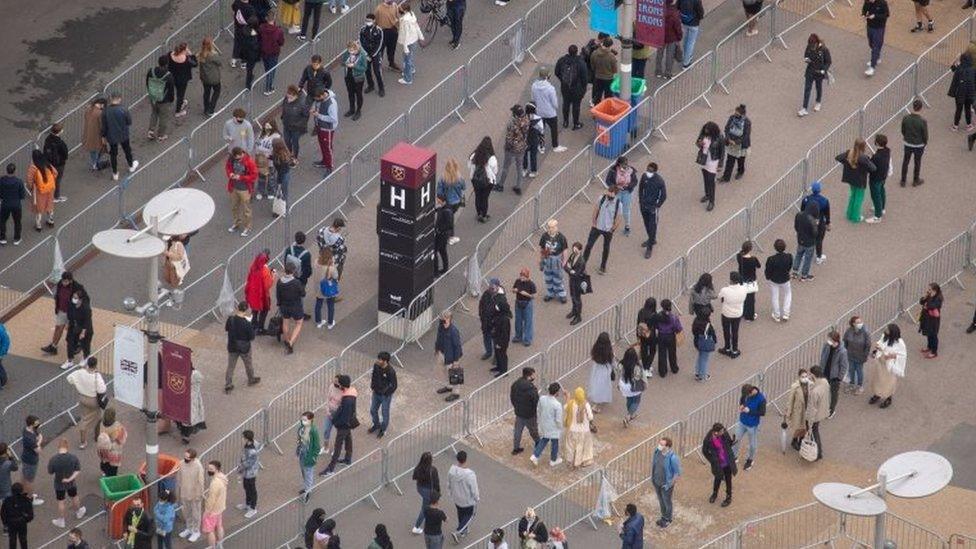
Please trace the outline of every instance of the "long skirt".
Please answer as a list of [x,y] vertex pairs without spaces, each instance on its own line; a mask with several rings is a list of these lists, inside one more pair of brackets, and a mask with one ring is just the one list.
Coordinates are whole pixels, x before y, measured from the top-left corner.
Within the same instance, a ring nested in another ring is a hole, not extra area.
[[884,398],[892,397],[896,391],[898,382],[898,377],[891,373],[887,368],[884,362],[875,360],[874,362],[872,380],[872,394]]
[[546,285],[547,296],[553,297],[566,298],[566,292],[563,280],[563,271],[561,257],[560,255],[545,257],[542,262],[545,285]]
[[79,408],[80,418],[78,422],[79,431],[95,435],[95,427],[99,421],[101,414],[101,410],[97,403],[96,397],[79,396]]
[[594,458],[594,453],[593,434],[588,431],[579,431],[567,430],[564,444],[565,448],[564,453],[565,459],[571,466],[580,467],[591,465]]

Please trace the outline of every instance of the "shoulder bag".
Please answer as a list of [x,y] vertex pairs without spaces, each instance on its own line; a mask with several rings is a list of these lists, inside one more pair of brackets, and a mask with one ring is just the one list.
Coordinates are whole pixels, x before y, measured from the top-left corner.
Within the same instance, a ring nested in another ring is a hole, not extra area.
[[809,462],[813,462],[817,460],[818,452],[818,445],[812,435],[812,430],[808,431],[801,443],[799,453],[802,458]]

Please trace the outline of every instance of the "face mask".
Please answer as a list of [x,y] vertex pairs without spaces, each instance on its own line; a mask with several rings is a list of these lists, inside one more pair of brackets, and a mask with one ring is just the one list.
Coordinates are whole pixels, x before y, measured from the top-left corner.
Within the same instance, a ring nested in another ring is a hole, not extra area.
[[372,21],[366,21],[365,25],[368,27],[370,27],[374,26],[374,22]]
[[346,52],[350,55],[355,55],[357,52],[354,50],[350,49]]
[[215,475],[215,471],[210,471],[208,470],[207,472],[208,476],[213,476]]
[[72,298],[72,303],[77,306],[81,304],[81,300],[78,298]]
[[193,460],[190,458],[184,457],[184,461],[185,463],[189,463]]
[[244,122],[243,119],[239,119],[235,118],[235,120],[238,124],[242,124]]
[[664,453],[668,448],[666,445],[660,444],[657,447],[658,451]]
[[253,319],[252,315],[245,315],[243,318],[247,320],[249,322]]
[[310,425],[310,420],[302,418],[301,423],[303,426],[307,426]]
[[801,383],[806,384],[810,383],[810,378],[806,377],[799,378]]
[[862,323],[856,323],[855,322],[854,327],[857,330],[861,330],[864,326],[864,324]]

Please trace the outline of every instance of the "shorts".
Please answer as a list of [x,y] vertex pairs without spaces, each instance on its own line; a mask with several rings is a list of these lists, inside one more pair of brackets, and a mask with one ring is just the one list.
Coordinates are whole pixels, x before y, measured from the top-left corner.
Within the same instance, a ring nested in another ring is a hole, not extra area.
[[222,520],[222,514],[218,513],[204,513],[201,524],[201,533],[212,533],[219,529],[223,529]]
[[62,326],[67,325],[68,321],[66,312],[55,312],[55,326]]
[[32,482],[35,480],[38,466],[38,464],[28,464],[22,462],[20,468],[23,479]]
[[304,319],[304,311],[300,306],[295,308],[281,309],[280,311],[282,318],[287,319],[295,320],[296,321]]
[[743,5],[744,11],[748,16],[752,16],[758,14],[762,9],[763,5],[763,1],[757,1],[750,5]]
[[56,501],[64,501],[66,494],[68,497],[75,498],[77,495],[77,487],[73,484],[62,490],[55,489]]

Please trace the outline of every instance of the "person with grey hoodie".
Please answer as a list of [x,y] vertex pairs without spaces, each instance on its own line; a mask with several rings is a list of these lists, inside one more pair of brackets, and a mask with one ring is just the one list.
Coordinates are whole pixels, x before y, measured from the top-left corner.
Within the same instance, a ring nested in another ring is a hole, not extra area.
[[109,105],[103,110],[102,115],[101,133],[103,142],[108,146],[111,166],[113,174],[113,180],[119,180],[118,167],[118,149],[122,148],[130,173],[135,172],[139,165],[138,160],[134,160],[130,143],[130,134],[129,129],[132,123],[131,115],[128,109],[122,105],[122,95],[116,91],[110,94]]
[[256,478],[260,468],[259,455],[259,449],[255,443],[253,430],[243,430],[242,437],[244,442],[239,464],[238,471],[241,476],[245,495],[245,502],[236,506],[238,510],[245,511],[244,517],[249,519],[253,517],[257,514],[257,499]]
[[561,392],[566,395],[559,383],[553,382],[547,388],[547,394],[541,397],[537,405],[538,426],[540,437],[530,458],[533,466],[538,465],[539,457],[547,445],[551,444],[550,455],[550,467],[556,467],[564,461],[559,457],[559,443],[563,429],[564,409],[563,404],[559,402],[557,396]]
[[552,71],[546,66],[539,68],[538,78],[532,85],[531,90],[532,100],[536,107],[536,112],[545,125],[549,127],[552,145],[554,152],[561,152],[566,150],[566,146],[560,146],[558,142],[558,100],[555,88],[549,80]]
[[247,113],[244,109],[238,108],[232,112],[232,118],[226,121],[223,129],[222,136],[227,145],[229,152],[238,147],[249,155],[253,153],[255,142],[255,138],[253,128],[251,124],[247,119]]
[[455,544],[459,543],[461,538],[465,537],[468,533],[471,522],[480,499],[477,477],[474,471],[467,467],[467,452],[462,450],[457,453],[456,457],[457,463],[450,467],[448,475],[448,491],[456,507],[458,516],[458,526],[452,534]]
[[865,326],[862,318],[855,315],[849,321],[849,326],[843,334],[842,342],[847,352],[848,358],[850,383],[848,389],[850,393],[859,395],[863,393],[864,374],[863,368],[869,357],[872,349],[872,343],[871,333]]

